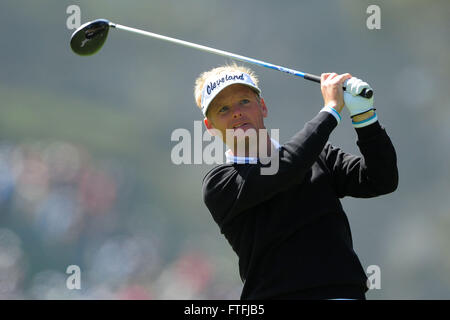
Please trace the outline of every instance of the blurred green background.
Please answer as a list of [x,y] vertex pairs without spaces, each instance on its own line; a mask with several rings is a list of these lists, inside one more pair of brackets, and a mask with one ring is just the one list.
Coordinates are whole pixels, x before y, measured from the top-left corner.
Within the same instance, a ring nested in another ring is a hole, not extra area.
[[[396,193],[373,199],[344,199],[343,204],[352,227],[354,247],[365,269],[371,265],[380,266],[382,288],[369,290],[367,299],[450,299],[450,293],[450,214],[450,125],[450,99],[448,75],[450,71],[450,1],[381,1],[225,1],[209,0],[105,1],[46,1],[4,0],[0,4],[1,51],[0,55],[0,299],[238,299],[242,286],[239,276],[236,257],[203,204],[201,192],[202,177],[212,165],[176,165],[171,162],[171,150],[177,144],[170,139],[174,129],[184,128],[193,133],[194,121],[202,120],[193,98],[194,80],[201,72],[230,61],[221,57],[157,40],[112,30],[102,50],[92,57],[78,57],[70,51],[67,6],[75,4],[81,8],[81,23],[100,18],[263,60],[310,73],[348,72],[370,83],[375,91],[375,107],[397,150],[400,180]],[[322,99],[319,85],[288,75],[259,67],[250,66],[258,75],[268,109],[267,128],[279,128],[281,143],[289,138],[321,109]],[[329,140],[350,153],[358,153],[355,132],[347,115]],[[67,290],[66,267],[77,264],[81,270],[81,290]],[[381,8],[381,30],[370,30],[366,27],[367,7],[374,4]]]

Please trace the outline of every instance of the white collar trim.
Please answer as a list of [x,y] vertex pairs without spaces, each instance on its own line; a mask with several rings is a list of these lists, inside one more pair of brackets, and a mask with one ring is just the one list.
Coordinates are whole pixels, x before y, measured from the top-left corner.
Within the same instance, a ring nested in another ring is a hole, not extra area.
[[[255,157],[245,157],[233,156],[231,152],[231,149],[228,149],[225,153],[226,159],[226,163],[248,164],[250,163],[252,164],[256,164],[259,158]],[[271,143],[275,146],[276,150],[280,150],[280,144],[275,140],[271,138]]]

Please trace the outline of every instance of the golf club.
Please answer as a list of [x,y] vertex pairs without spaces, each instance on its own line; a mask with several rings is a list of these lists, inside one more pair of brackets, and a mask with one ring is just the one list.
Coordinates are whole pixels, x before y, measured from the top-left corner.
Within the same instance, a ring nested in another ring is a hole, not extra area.
[[[315,75],[298,71],[251,58],[193,43],[165,36],[117,24],[105,19],[98,19],[82,25],[72,34],[70,44],[72,49],[76,54],[84,56],[92,55],[99,51],[105,42],[108,35],[109,28],[114,28],[166,41],[178,44],[200,50],[219,55],[238,60],[287,73],[304,78],[304,79],[320,83],[320,76]],[[358,95],[370,99],[373,94],[373,90],[364,90]]]

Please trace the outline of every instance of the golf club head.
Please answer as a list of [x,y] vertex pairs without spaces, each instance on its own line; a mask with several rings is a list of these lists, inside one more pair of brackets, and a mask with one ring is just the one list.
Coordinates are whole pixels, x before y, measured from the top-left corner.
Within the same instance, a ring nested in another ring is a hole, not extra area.
[[82,25],[72,34],[70,42],[71,49],[77,54],[83,56],[93,55],[101,49],[107,37],[110,25],[109,21],[105,19],[99,19],[92,21],[88,22]]

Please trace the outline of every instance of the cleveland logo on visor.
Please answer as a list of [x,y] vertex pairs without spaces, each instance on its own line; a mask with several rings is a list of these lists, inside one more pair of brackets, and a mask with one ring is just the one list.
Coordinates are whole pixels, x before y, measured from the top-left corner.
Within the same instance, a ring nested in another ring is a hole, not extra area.
[[207,94],[210,95],[212,91],[222,84],[223,83],[227,81],[238,80],[236,79],[243,80],[244,80],[244,73],[240,74],[242,75],[226,75],[223,77],[214,81],[207,85],[206,90]]
[[235,84],[243,84],[248,86],[260,93],[260,90],[251,79],[250,75],[240,72],[242,73],[235,73],[219,74],[212,77],[206,80],[204,87],[202,91],[201,103],[202,109],[202,113],[206,116],[207,109],[212,101],[218,94],[222,90],[230,85]]

